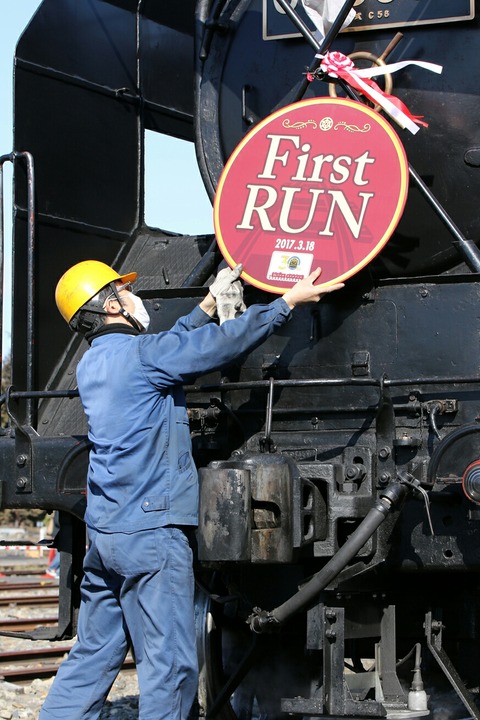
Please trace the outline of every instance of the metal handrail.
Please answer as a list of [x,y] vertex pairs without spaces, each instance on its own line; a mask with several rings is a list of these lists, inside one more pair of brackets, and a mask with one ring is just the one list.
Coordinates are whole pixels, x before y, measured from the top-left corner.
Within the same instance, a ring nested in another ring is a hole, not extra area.
[[[3,165],[7,162],[11,162],[13,166],[17,160],[25,160],[27,168],[27,310],[26,357],[26,390],[31,393],[33,389],[34,367],[34,355],[33,351],[35,340],[34,315],[35,280],[35,259],[34,255],[35,247],[35,189],[33,156],[27,151],[20,152],[14,151],[11,153],[0,156],[0,304],[3,312],[3,279],[5,242],[4,231],[4,220]],[[32,425],[33,415],[33,406],[31,396],[27,399],[26,414],[26,425]],[[0,336],[0,378],[2,369],[3,340]],[[0,317],[0,335],[2,327],[2,321]]]

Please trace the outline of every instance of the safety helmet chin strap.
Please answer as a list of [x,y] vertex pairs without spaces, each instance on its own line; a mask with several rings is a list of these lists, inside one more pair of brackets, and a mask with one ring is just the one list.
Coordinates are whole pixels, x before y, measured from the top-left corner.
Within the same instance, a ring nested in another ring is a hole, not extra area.
[[[126,311],[121,302],[121,299],[118,293],[116,284],[113,281],[110,286],[114,295],[118,302],[119,306],[119,314],[122,315],[133,328],[138,331],[141,332],[143,329],[142,325],[137,321],[135,317],[131,315],[128,311]],[[102,311],[107,314],[106,311]]]
[[132,326],[136,330],[140,332],[142,332],[143,328],[141,324],[136,320],[136,318],[129,313],[122,306],[120,310],[119,309],[119,314],[121,314]]

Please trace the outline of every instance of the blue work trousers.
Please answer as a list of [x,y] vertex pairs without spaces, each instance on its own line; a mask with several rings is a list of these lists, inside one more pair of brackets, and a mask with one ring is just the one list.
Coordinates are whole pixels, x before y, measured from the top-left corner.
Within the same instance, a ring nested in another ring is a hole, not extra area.
[[77,641],[60,668],[40,713],[39,720],[96,720],[100,715],[103,704],[131,645],[135,656],[140,692],[139,719],[144,720],[186,720],[196,695],[198,675],[194,618],[192,554],[186,535],[179,528],[168,527],[142,531],[130,534],[89,532],[90,545],[85,558]]

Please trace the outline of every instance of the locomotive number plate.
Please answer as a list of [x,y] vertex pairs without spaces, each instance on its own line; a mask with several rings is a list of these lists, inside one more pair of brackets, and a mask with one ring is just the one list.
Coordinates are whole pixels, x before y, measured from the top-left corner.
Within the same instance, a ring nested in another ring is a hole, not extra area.
[[267,117],[245,136],[229,158],[220,178],[214,202],[214,224],[219,247],[229,265],[243,264],[242,278],[255,286],[270,292],[282,294],[297,281],[305,277],[318,267],[322,268],[321,284],[330,285],[347,279],[367,265],[385,245],[400,220],[406,201],[408,185],[408,165],[403,146],[389,123],[365,104],[349,100],[316,98],[289,105]]
[[[475,0],[357,0],[354,6],[356,13],[355,20],[342,32],[352,32],[366,30],[391,28],[438,23],[444,23],[472,19],[475,15]],[[263,0],[263,39],[267,40],[294,37],[300,37],[300,33],[296,29],[279,4],[274,0]],[[301,0],[291,0],[291,5],[308,27],[312,27],[311,22],[304,10]]]

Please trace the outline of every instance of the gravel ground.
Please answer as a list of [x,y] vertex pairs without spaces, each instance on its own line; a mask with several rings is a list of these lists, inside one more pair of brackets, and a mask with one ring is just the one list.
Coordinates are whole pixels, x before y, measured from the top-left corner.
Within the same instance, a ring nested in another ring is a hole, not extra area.
[[[43,680],[37,679],[27,686],[21,686],[6,682],[0,682],[0,719],[5,720],[32,720],[38,717],[40,709],[47,694],[53,679]],[[101,720],[138,720],[138,687],[135,674],[120,673],[113,687],[100,716]]]
[[[40,709],[52,683],[54,678],[38,679],[27,685],[18,685],[0,679],[0,720],[33,720],[38,717]],[[134,671],[123,671],[118,676],[111,690],[101,715],[101,720],[138,720],[138,687],[137,676]],[[31,641],[5,637],[0,637],[0,651],[39,649],[43,645],[38,641]],[[74,641],[68,642],[58,642],[48,643],[48,647],[72,645]]]

